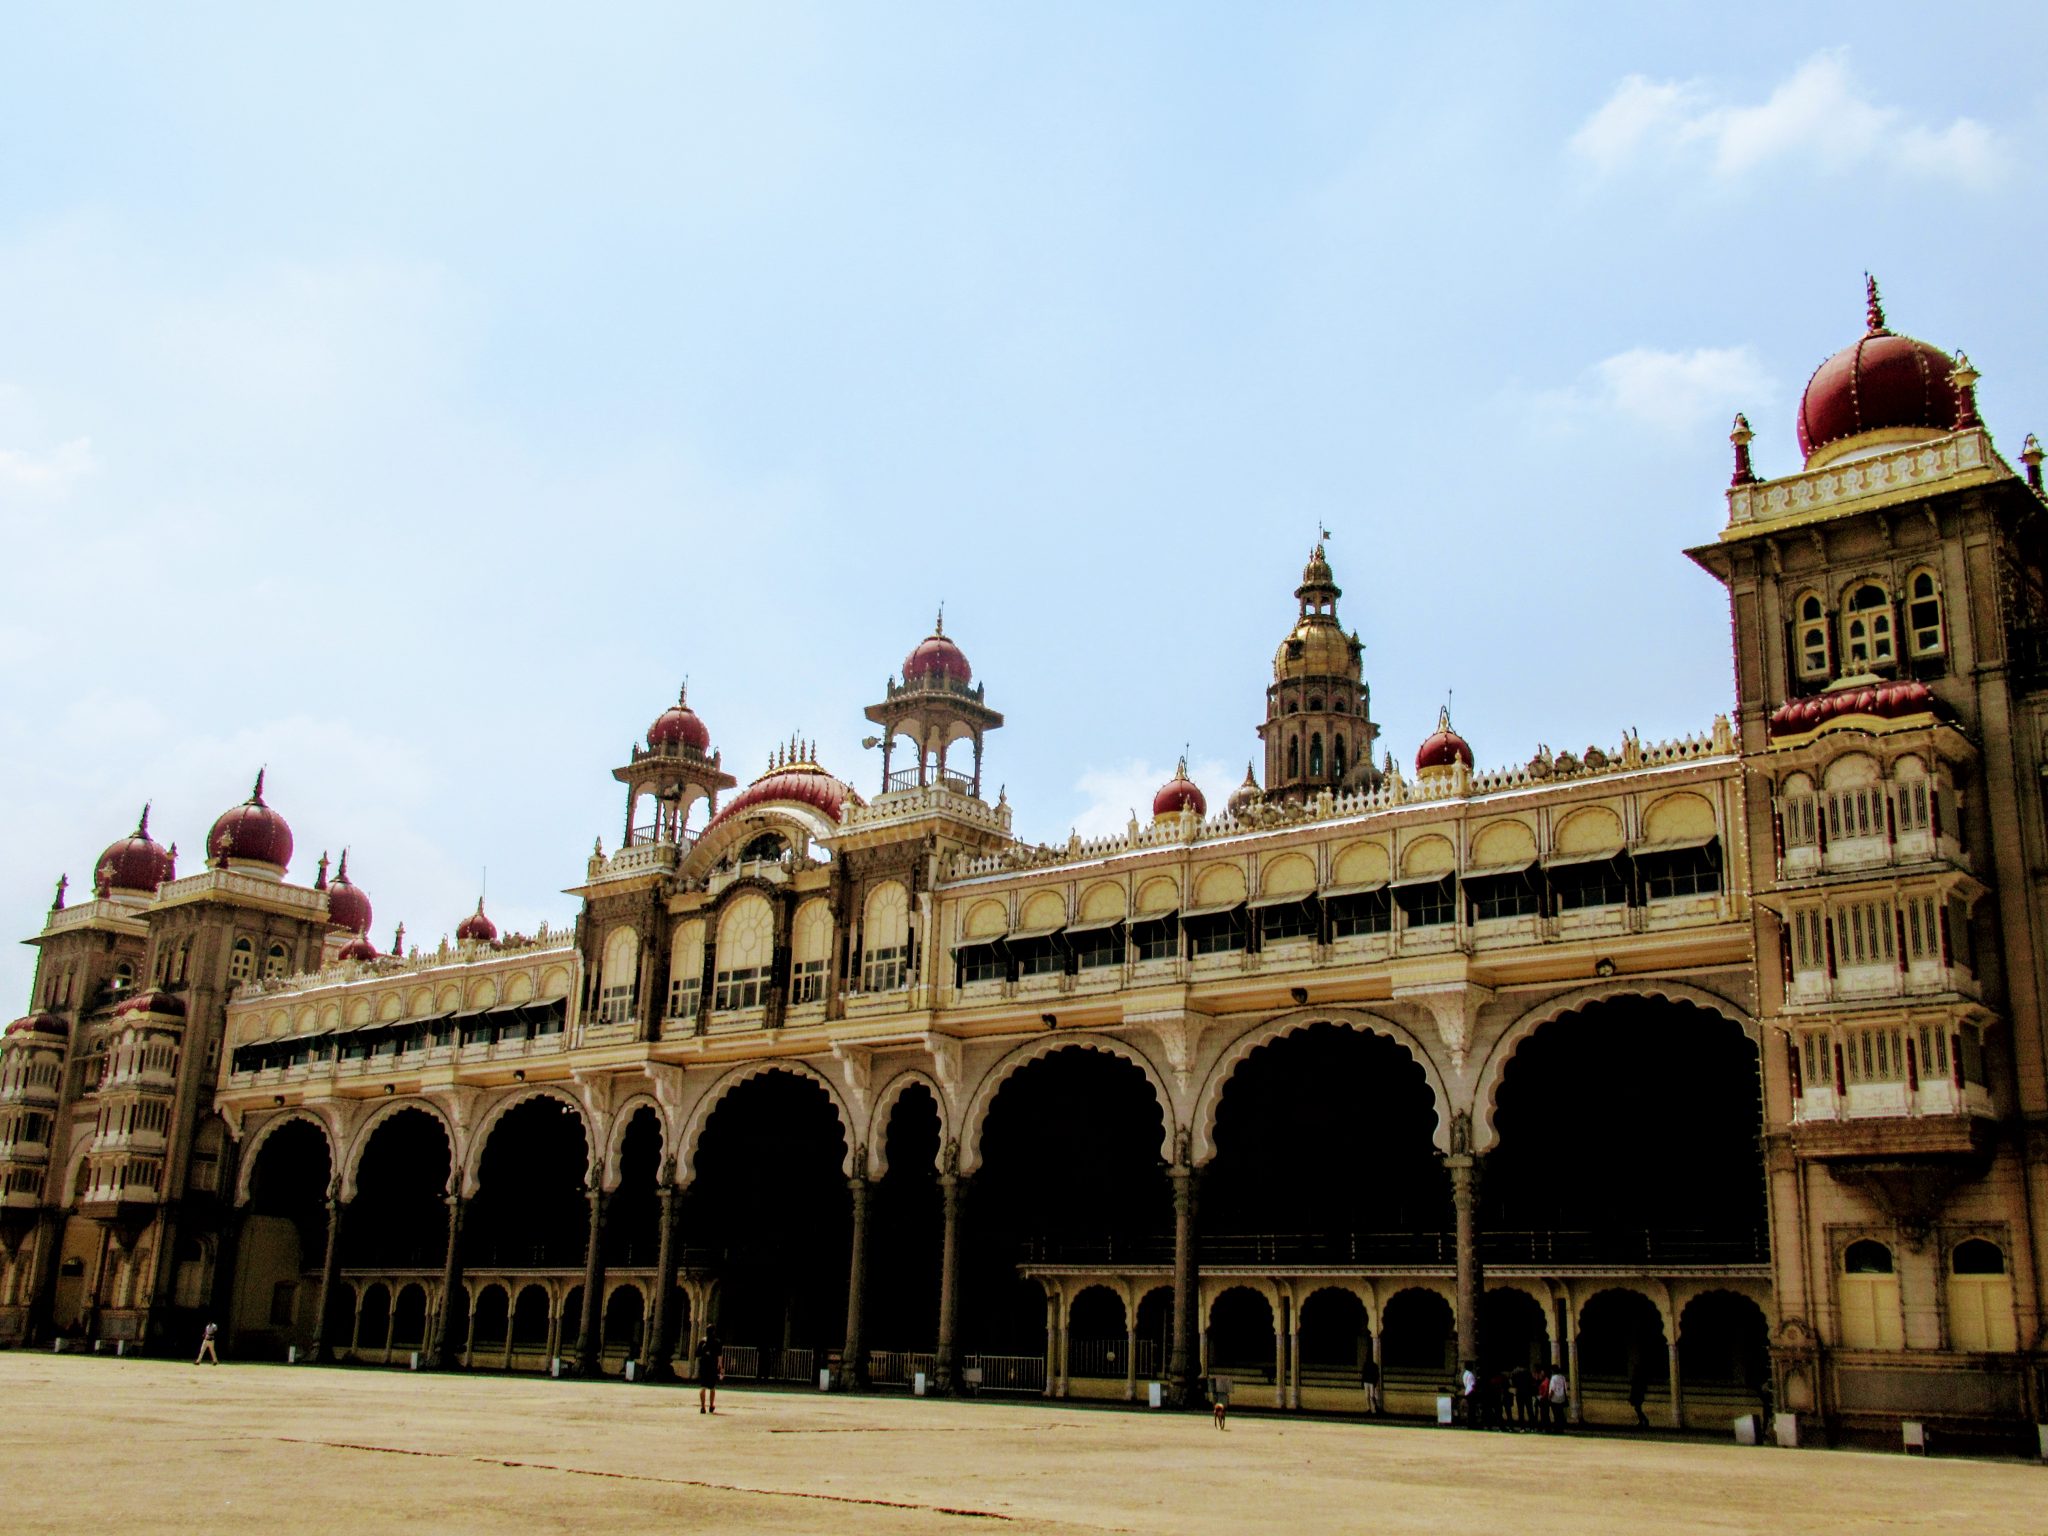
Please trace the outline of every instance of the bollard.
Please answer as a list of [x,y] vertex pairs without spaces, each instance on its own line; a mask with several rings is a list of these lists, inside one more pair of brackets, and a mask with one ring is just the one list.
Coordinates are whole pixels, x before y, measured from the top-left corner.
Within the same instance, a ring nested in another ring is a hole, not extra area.
[[1743,1446],[1756,1446],[1759,1442],[1758,1415],[1745,1415],[1737,1417],[1733,1420],[1734,1436],[1736,1443]]
[[637,1380],[637,1362],[629,1359],[624,1365],[624,1378],[629,1384]]
[[[927,1380],[926,1373],[922,1371],[914,1372],[913,1385],[913,1395],[919,1397],[926,1395],[927,1387]],[[2044,1445],[2048,1445],[2048,1437],[2044,1437]],[[2044,1436],[2048,1436],[2048,1432],[2044,1432]]]
[[2040,1458],[2043,1463],[2048,1463],[2048,1424],[2041,1424],[2037,1426],[2040,1449]]
[[1914,1421],[1902,1421],[1901,1428],[1903,1449],[1908,1454],[1927,1454],[1927,1434],[1923,1423]]
[[1436,1422],[1441,1426],[1453,1425],[1454,1420],[1454,1409],[1453,1398],[1449,1395],[1439,1395],[1436,1399]]
[[409,1370],[416,1372],[420,1369],[421,1358],[419,1352],[415,1350],[409,1353]]
[[832,1373],[830,1368],[821,1368],[819,1372],[818,1389],[822,1392],[829,1392],[832,1388]]
[[561,1372],[561,1357],[553,1356],[550,1362],[550,1374],[551,1378],[559,1379]]
[[1163,1384],[1159,1382],[1150,1382],[1147,1386],[1147,1396],[1148,1406],[1153,1409],[1158,1409],[1164,1406]]
[[1790,1413],[1779,1413],[1774,1417],[1773,1425],[1776,1445],[1785,1448],[1797,1448],[1800,1444],[1798,1415]]
[[65,1352],[66,1340],[61,1337],[52,1340],[53,1354],[61,1354]]
[[287,1364],[296,1364],[299,1360],[299,1350],[297,1345],[288,1346],[287,1359]]

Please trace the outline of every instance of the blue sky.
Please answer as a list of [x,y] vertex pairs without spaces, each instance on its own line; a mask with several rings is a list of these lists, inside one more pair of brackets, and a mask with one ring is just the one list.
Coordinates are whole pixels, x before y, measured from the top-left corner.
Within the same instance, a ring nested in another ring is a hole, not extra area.
[[[1862,271],[1880,274],[1895,327],[1973,356],[1985,415],[2009,457],[2048,417],[2039,262],[2048,103],[2040,7],[1673,7],[637,6],[633,7],[15,7],[0,24],[0,715],[7,832],[0,912],[31,934],[61,870],[79,884],[145,798],[193,871],[207,825],[263,765],[300,842],[295,878],[344,844],[379,916],[431,944],[470,907],[486,865],[493,912],[513,926],[564,915],[593,837],[616,844],[623,802],[608,773],[688,673],[693,699],[742,782],[795,730],[865,791],[879,772],[861,717],[939,603],[1009,724],[989,749],[1026,837],[1118,825],[1187,745],[1213,798],[1240,776],[1302,561],[1322,520],[1389,747],[1410,755],[1448,692],[1482,763],[1704,728],[1733,686],[1720,591],[1678,553],[1720,527],[1731,412],[1749,412],[1764,473],[1796,468],[1790,416],[1808,372],[1860,330]],[[0,990],[25,999],[31,953],[0,960]]]

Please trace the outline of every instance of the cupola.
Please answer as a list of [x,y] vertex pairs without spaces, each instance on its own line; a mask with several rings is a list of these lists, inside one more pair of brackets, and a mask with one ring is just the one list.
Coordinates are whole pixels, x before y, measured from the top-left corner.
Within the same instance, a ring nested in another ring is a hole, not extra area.
[[656,750],[686,749],[701,754],[709,753],[711,738],[707,725],[687,704],[687,684],[679,690],[678,701],[666,709],[649,727],[646,733],[647,747]]
[[1233,817],[1241,817],[1262,801],[1263,796],[1254,774],[1253,765],[1248,762],[1244,781],[1228,796],[1227,809]]
[[1415,760],[1418,776],[1426,780],[1433,775],[1455,772],[1460,765],[1469,772],[1475,763],[1469,743],[1452,728],[1448,705],[1440,710],[1437,728],[1420,746]]
[[345,930],[359,936],[366,934],[372,922],[372,905],[366,893],[348,879],[348,850],[344,849],[336,875],[328,886],[328,913],[330,927]]
[[972,681],[972,669],[964,653],[943,631],[943,609],[938,614],[932,634],[919,643],[905,658],[901,669],[905,686],[929,685],[935,682],[947,682],[963,687]]
[[1927,440],[1976,423],[1974,388],[1977,376],[1964,359],[1888,328],[1875,278],[1866,276],[1866,332],[1856,342],[1831,356],[1815,370],[1801,396],[1796,423],[1798,441],[1808,469],[1863,452]]
[[162,883],[174,878],[174,856],[150,837],[148,823],[150,806],[144,805],[135,832],[104,849],[95,867],[94,894],[103,897],[119,892],[153,895]]
[[1174,776],[1156,792],[1153,802],[1153,818],[1157,819],[1191,810],[1197,817],[1206,816],[1206,799],[1201,790],[1188,775],[1185,755],[1179,759]]
[[455,937],[459,942],[487,944],[495,943],[498,937],[498,929],[485,913],[483,898],[480,897],[474,912],[457,925]]
[[292,831],[283,817],[265,803],[263,796],[265,773],[259,770],[249,800],[223,813],[212,825],[206,843],[209,861],[217,866],[238,869],[247,867],[281,877],[289,865],[293,847]]

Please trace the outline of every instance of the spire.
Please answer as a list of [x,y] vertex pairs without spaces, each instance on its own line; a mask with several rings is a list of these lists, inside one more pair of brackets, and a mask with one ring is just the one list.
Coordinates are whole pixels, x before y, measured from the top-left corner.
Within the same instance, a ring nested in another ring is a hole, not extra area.
[[933,633],[935,637],[943,638],[943,600],[938,606]]
[[145,802],[140,814],[137,827],[134,836],[143,839],[147,839],[149,835],[148,826],[151,803]]
[[348,850],[345,846],[341,856],[336,878],[339,883],[347,883],[348,877],[347,869]]
[[2030,432],[2026,437],[2020,457],[2024,466],[2027,484],[2038,493],[2044,490],[2042,467],[2044,452],[2036,435]]
[[1954,355],[1955,365],[1949,376],[1956,398],[1955,430],[1961,431],[1980,425],[1974,394],[1974,386],[1982,376],[1971,364],[1966,354],[1958,348]]
[[51,911],[63,910],[66,904],[66,895],[68,888],[68,874],[60,874],[55,890]]
[[1877,279],[1872,274],[1865,272],[1867,334],[1872,335],[1888,333],[1885,315],[1882,306]]
[[265,777],[267,768],[260,768],[255,780],[250,799],[248,803],[259,806],[264,804],[263,796]]
[[1739,413],[1734,418],[1733,427],[1729,436],[1734,449],[1735,468],[1731,481],[1732,487],[1756,483],[1758,478],[1753,469],[1749,445],[1754,435],[1744,415]]
[[319,858],[314,889],[325,891],[328,887],[329,855],[324,849]]

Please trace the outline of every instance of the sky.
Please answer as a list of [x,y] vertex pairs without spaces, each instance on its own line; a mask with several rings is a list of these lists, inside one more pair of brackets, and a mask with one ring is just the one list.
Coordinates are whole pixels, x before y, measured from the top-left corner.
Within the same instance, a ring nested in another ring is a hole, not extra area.
[[[1985,417],[2008,458],[2048,420],[2048,315],[2042,308],[2048,11],[2036,6],[1776,6],[526,5],[14,5],[0,27],[0,916],[33,935],[61,872],[78,892],[143,804],[194,872],[208,826],[268,766],[268,796],[297,832],[294,879],[346,845],[384,945],[396,920],[430,946],[487,892],[503,927],[566,919],[593,839],[617,846],[624,792],[609,776],[681,682],[742,784],[795,732],[867,794],[881,773],[863,714],[939,607],[1006,720],[987,757],[1027,839],[1119,829],[1185,752],[1215,805],[1242,776],[1305,556],[1324,525],[1388,750],[1410,757],[1447,698],[1481,765],[1705,729],[1733,692],[1723,595],[1681,552],[1723,525],[1730,417],[1748,413],[1763,474],[1796,470],[1792,412],[1810,370],[1861,332],[1863,272],[1879,275],[1894,328],[1972,355]],[[34,951],[8,946],[0,992],[27,1001]]]

